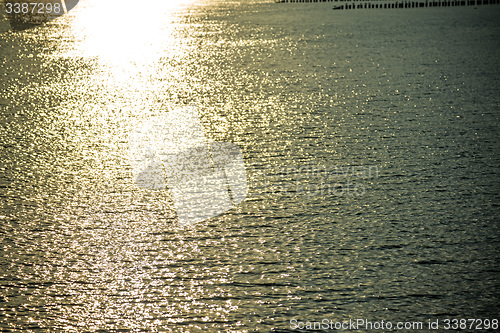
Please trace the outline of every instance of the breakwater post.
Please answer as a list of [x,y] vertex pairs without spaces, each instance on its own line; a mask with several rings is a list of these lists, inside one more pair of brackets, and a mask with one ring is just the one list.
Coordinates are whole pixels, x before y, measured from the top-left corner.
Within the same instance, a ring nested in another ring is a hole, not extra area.
[[330,2],[334,2],[338,5],[333,9],[381,9],[404,8],[438,7],[472,6],[485,5],[491,5],[500,4],[500,0],[419,0],[415,1],[405,0],[397,0],[393,1],[389,0],[345,0],[275,0],[276,3],[307,3]]

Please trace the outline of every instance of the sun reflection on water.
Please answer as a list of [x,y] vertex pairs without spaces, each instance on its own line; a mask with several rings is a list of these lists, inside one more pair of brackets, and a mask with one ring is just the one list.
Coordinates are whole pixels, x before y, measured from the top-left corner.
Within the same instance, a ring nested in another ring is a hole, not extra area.
[[174,35],[176,12],[193,0],[162,1],[158,0],[142,1],[143,2],[118,0],[102,1],[89,1],[82,3],[82,9],[74,21],[73,30],[76,40],[80,42],[80,48],[79,53],[85,57],[96,57],[115,65],[119,65],[126,61],[141,63],[157,60],[161,57],[177,57],[182,50],[176,49],[177,43]]

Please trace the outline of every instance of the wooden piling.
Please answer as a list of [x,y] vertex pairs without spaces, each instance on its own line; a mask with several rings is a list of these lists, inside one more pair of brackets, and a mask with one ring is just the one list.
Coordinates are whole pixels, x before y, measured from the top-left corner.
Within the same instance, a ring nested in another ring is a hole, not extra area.
[[383,9],[406,8],[439,7],[473,6],[484,5],[496,5],[500,4],[500,0],[416,0],[340,0],[275,0],[276,3],[307,3],[330,2],[342,2],[346,5],[335,6],[335,9]]
[[344,2],[346,5],[335,6],[335,9],[381,9],[404,8],[440,7],[474,6],[496,5],[500,4],[500,0],[416,0],[341,0],[275,0],[276,3],[306,3],[329,2]]

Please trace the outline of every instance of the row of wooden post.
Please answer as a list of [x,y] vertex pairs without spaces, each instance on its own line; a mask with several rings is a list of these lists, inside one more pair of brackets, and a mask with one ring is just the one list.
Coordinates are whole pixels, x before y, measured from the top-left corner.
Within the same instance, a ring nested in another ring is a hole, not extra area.
[[394,2],[384,1],[349,0],[348,0],[276,0],[277,3],[289,3],[312,2],[335,2],[339,3],[352,2],[354,3],[339,5],[339,9],[372,8],[407,8],[430,7],[439,7],[462,6],[474,6],[481,5],[500,4],[500,0],[440,0],[410,1],[398,1]]

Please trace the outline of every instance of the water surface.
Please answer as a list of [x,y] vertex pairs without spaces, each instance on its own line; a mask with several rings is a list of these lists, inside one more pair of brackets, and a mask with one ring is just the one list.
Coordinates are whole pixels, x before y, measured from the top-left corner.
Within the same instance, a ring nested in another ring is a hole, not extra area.
[[[198,0],[151,9],[90,0],[81,2],[69,15],[28,31],[12,31],[5,20],[0,26],[0,237],[3,251],[0,261],[0,326],[2,330],[141,331],[290,330],[290,320],[309,321],[327,319],[338,321],[361,318],[377,321],[422,321],[451,318],[498,318],[499,278],[500,149],[498,39],[500,10],[497,6],[395,10],[331,11],[332,4],[276,4],[271,2]],[[242,148],[250,184],[248,199],[230,211],[189,228],[179,228],[169,192],[138,189],[134,184],[127,155],[129,131],[147,116],[162,115],[178,105],[197,105],[209,140],[235,142]]]

